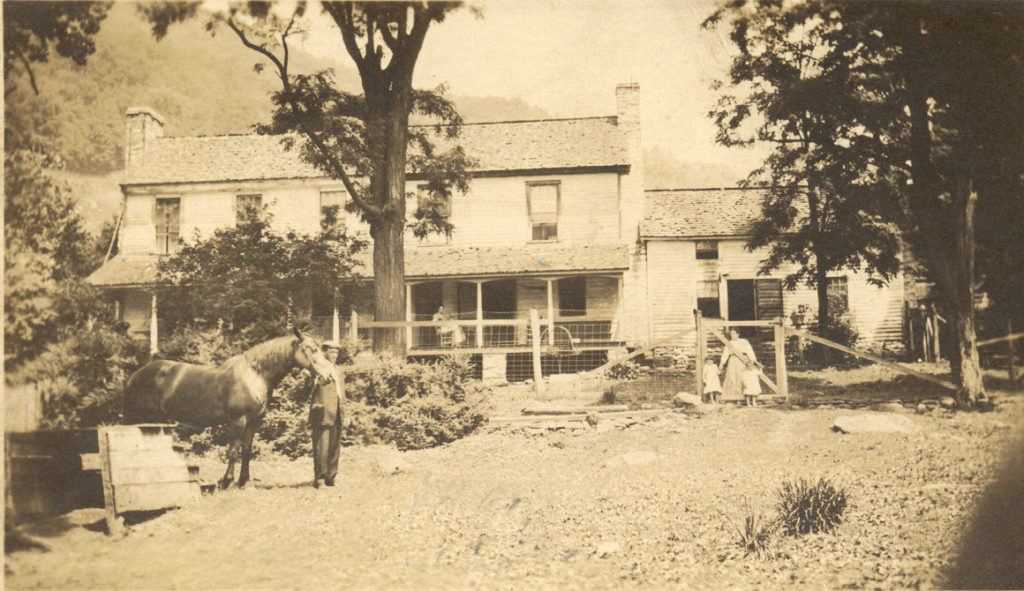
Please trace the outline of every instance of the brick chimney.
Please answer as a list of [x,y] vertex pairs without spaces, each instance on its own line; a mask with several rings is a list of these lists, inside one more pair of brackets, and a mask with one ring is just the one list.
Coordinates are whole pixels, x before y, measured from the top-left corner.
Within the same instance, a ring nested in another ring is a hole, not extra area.
[[163,137],[164,118],[149,107],[129,107],[126,112],[126,122],[127,136],[125,154],[125,165],[126,169],[138,164],[148,144],[157,138]]
[[622,178],[621,197],[621,223],[620,236],[628,242],[635,242],[638,235],[639,222],[642,217],[645,203],[644,186],[644,164],[641,131],[640,102],[640,88],[638,83],[624,83],[616,86],[617,126],[621,131],[630,163],[630,173]]

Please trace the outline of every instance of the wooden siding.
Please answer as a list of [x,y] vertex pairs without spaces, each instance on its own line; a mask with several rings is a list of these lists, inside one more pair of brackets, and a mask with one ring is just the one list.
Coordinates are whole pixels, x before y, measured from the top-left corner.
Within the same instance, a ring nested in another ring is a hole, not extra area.
[[[758,279],[758,269],[766,251],[747,252],[741,239],[719,241],[719,259],[696,260],[695,240],[660,240],[647,242],[648,288],[654,341],[665,339],[693,327],[693,310],[697,305],[697,282],[724,279]],[[868,282],[866,274],[859,272],[836,273],[848,277],[850,314],[863,345],[872,346],[887,342],[898,342],[902,337],[902,319],[903,282],[900,276],[884,287],[875,287]],[[783,315],[787,319],[803,304],[815,315],[817,308],[816,290],[805,286],[799,286],[792,291],[783,289],[782,296]],[[781,279],[795,267],[789,266],[771,273],[766,277]],[[720,291],[723,315],[727,315],[727,304]],[[692,346],[692,337],[688,337],[679,344]]]

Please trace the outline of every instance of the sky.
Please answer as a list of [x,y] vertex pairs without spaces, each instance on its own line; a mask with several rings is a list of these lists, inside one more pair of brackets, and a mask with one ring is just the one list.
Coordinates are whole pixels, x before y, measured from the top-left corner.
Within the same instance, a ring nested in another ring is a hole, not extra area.
[[[431,27],[415,71],[414,86],[430,89],[444,82],[452,95],[519,97],[558,118],[615,115],[615,85],[634,81],[640,85],[643,140],[646,148],[661,147],[685,162],[729,162],[749,171],[760,158],[750,150],[717,146],[714,142],[714,127],[706,114],[717,98],[709,87],[711,80],[725,76],[729,61],[726,36],[719,32],[701,30],[700,23],[715,9],[716,0],[471,0],[471,5],[480,9],[482,18],[465,9],[450,13],[444,22]],[[338,34],[328,25],[314,29],[304,48],[319,55],[345,55]]]

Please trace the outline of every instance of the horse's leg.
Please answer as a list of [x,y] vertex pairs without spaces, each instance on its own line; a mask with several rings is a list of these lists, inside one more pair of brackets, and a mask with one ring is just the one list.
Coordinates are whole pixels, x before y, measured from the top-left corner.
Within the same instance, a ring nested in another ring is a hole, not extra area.
[[240,440],[242,461],[238,483],[238,487],[243,487],[249,479],[249,468],[253,441],[255,433],[257,432],[262,421],[262,417],[258,417],[247,421],[242,439]]
[[223,478],[219,481],[220,488],[225,489],[233,482],[235,465],[238,458],[246,425],[246,421],[244,416],[242,416],[230,422],[229,428],[231,435],[231,442],[229,445],[227,454],[228,458],[227,468]]

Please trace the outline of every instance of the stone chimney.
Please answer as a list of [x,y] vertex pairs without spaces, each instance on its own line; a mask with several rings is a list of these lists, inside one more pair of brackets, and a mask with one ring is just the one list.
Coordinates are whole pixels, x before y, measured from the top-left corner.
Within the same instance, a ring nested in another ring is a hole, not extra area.
[[620,232],[621,238],[628,242],[635,243],[638,235],[639,224],[643,214],[645,204],[644,185],[644,163],[641,133],[640,100],[640,88],[638,83],[617,84],[616,91],[617,117],[617,126],[621,131],[630,163],[630,173],[622,178],[621,197],[621,224]]
[[164,118],[149,107],[129,107],[126,112],[126,123],[127,135],[125,154],[125,165],[126,169],[138,164],[147,146],[154,140],[163,136]]

